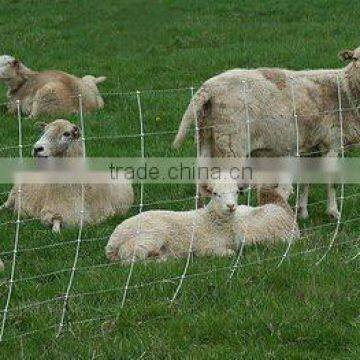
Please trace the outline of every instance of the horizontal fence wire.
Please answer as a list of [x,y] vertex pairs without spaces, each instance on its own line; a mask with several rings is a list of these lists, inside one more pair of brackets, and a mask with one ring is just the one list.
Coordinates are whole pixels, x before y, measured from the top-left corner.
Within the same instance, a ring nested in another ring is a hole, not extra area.
[[[60,269],[45,273],[38,274],[27,277],[19,278],[12,281],[15,283],[20,283],[44,278],[68,272],[72,270],[72,268],[67,268],[65,269]],[[295,241],[298,242],[304,239],[308,239],[309,235],[303,235],[313,231],[335,226],[333,227],[337,226],[337,222],[332,222],[330,223],[322,224],[313,226],[306,228],[300,229],[301,237]],[[115,262],[111,263],[107,262],[105,263],[86,266],[81,267],[77,267],[77,272],[88,271],[95,269],[117,266],[122,264],[119,262]],[[356,217],[351,219],[343,220],[339,224],[344,225],[359,221],[360,221],[360,217]],[[134,260],[134,262],[139,263],[144,263],[148,262],[152,263],[155,261],[152,259],[144,259],[142,260]],[[88,241],[100,241],[109,237],[100,237],[98,238],[89,238]],[[71,242],[73,243],[77,243],[78,239]],[[142,230],[142,234],[146,234],[146,231]],[[7,282],[5,281],[2,285],[3,285]]]
[[[134,289],[146,287],[154,285],[161,283],[170,283],[175,285],[177,280],[181,280],[182,275],[169,278],[162,278],[164,279],[133,285],[129,285],[127,289]],[[12,308],[12,312],[17,311],[21,311],[30,308],[41,306],[53,301],[64,300],[64,296],[59,295],[53,298],[31,303],[16,307]],[[83,297],[124,290],[126,286],[107,289],[97,290],[89,292],[77,293],[70,295],[69,294],[69,298],[74,298]],[[246,263],[242,265],[239,265],[239,267],[245,267],[262,263],[271,260],[282,259],[282,255],[280,255],[253,261],[255,262]],[[301,251],[290,256],[297,256],[303,254],[311,253],[320,250],[324,249],[328,246],[324,245]],[[336,246],[345,245],[359,242],[360,238],[350,240],[338,243]],[[202,274],[208,273],[207,270],[206,272],[196,273],[184,276],[184,278],[196,277]],[[232,266],[227,266],[225,267],[216,267],[212,270],[215,272],[219,270],[230,269]],[[138,262],[145,262],[149,260],[142,260]],[[71,271],[70,267],[67,271]],[[115,263],[110,266],[116,265]]]
[[[24,253],[28,252],[39,251],[50,248],[70,245],[75,243],[78,241],[75,239],[73,240],[69,240],[35,247],[27,248],[19,248],[17,252],[20,253]],[[166,204],[186,201],[190,201],[195,199],[195,197],[187,197],[187,198],[168,200],[164,200],[155,202],[145,203],[144,207],[156,205],[161,204]],[[81,242],[94,242],[108,239],[112,233],[107,234],[109,235],[98,237],[88,238],[84,238]],[[330,223],[314,226],[308,228],[300,229],[303,232],[312,230],[317,229],[320,227],[334,226],[336,225],[335,221]],[[322,200],[314,202],[308,204],[308,207],[315,206],[322,204],[327,203],[327,200]],[[360,197],[360,193],[344,196],[344,200]],[[40,218],[34,218],[30,219],[24,219],[20,221],[23,223],[35,221],[40,221]],[[13,250],[9,250],[0,252],[0,256],[6,255],[13,254]],[[5,223],[1,223],[0,225],[12,225],[16,224],[16,221],[10,221]],[[348,221],[356,220],[358,218],[347,220]],[[340,200],[340,196],[335,199]],[[138,207],[138,205],[133,205],[133,207]],[[296,205],[291,208],[295,209]]]
[[[177,281],[181,279],[181,275],[170,278],[166,278],[145,283],[141,283],[134,285],[129,285],[127,289],[138,289],[161,284],[170,284],[175,285]],[[202,272],[191,274],[187,274],[184,280],[187,280],[202,277],[212,274],[212,273],[223,272],[231,270],[232,266],[224,266],[222,267],[216,267]],[[126,286],[89,292],[77,293],[69,295],[69,298],[75,298],[91,296],[103,294],[111,292],[118,292],[124,290]],[[13,336],[9,336],[2,340],[5,342],[26,336],[29,336],[50,330],[58,328],[58,322],[56,324],[44,327],[44,328],[26,332]],[[28,304],[18,307],[14,307],[12,311],[21,311],[53,302],[59,301],[63,301],[64,297],[62,296],[58,296],[53,298],[44,300],[34,303]],[[284,255],[278,255],[246,263],[239,264],[239,268],[244,268],[258,265],[267,262],[280,260]],[[311,254],[318,251],[328,248],[328,245],[324,245],[301,251],[294,253],[290,253],[287,257],[292,258],[299,256]],[[350,240],[334,244],[334,247],[337,247],[354,243],[359,241],[360,238]],[[69,321],[68,325],[78,322],[82,323],[83,321],[88,322],[94,321],[101,318],[88,318],[80,321]],[[113,316],[113,314],[109,315],[105,315],[104,317]]]

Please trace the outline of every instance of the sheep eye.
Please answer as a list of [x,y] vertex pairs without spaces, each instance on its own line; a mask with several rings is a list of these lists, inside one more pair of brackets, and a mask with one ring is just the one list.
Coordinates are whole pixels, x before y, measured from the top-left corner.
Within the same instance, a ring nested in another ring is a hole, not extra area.
[[69,132],[64,132],[63,135],[65,137],[70,137],[71,135],[71,133]]
[[218,196],[219,194],[217,192],[213,192],[213,195]]

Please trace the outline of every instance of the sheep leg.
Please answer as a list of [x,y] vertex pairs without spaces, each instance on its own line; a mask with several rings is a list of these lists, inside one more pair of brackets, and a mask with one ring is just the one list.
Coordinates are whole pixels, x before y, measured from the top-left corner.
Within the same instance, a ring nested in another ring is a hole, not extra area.
[[118,259],[119,251],[118,247],[112,244],[108,244],[106,247],[106,254],[107,258],[111,261],[116,261]]
[[61,221],[57,219],[54,219],[53,222],[52,227],[52,231],[56,233],[60,233],[61,225]]
[[60,233],[61,226],[63,222],[62,216],[56,213],[49,209],[43,209],[41,212],[40,217],[43,223],[50,225],[55,233]]
[[327,195],[328,199],[327,208],[327,212],[329,215],[329,216],[334,218],[335,219],[339,219],[340,215],[337,204],[336,196],[336,192],[335,188],[333,184],[327,184]]
[[33,101],[30,113],[28,117],[28,119],[32,119],[36,118],[39,112],[39,104],[40,98],[39,100],[36,96],[33,100]]
[[157,262],[163,262],[167,261],[168,257],[168,256],[167,254],[163,254],[161,255],[157,258],[156,259]]
[[14,191],[12,190],[9,195],[8,199],[7,200],[4,204],[0,206],[0,211],[6,209],[10,209],[14,208],[15,204],[15,200]]
[[299,202],[299,212],[300,218],[305,219],[309,218],[308,217],[308,208],[307,210],[308,204],[309,188],[309,184],[305,184],[301,186],[301,190]]
[[[327,184],[327,201],[328,199],[327,206],[327,212],[329,216],[335,219],[339,219],[340,215],[337,204],[336,197],[336,192],[335,188],[333,184]],[[326,157],[330,158],[330,159],[335,157],[336,158],[338,157],[338,153],[336,151],[332,150],[326,154]],[[336,143],[335,141],[334,148]]]
[[223,247],[214,249],[213,254],[217,256],[226,257],[231,257],[235,255],[235,251],[231,249],[227,248],[221,248]]
[[147,258],[152,257],[156,257],[155,254],[161,254],[161,248],[162,244],[160,244],[152,239],[146,238],[148,239],[141,239],[141,241],[134,241],[134,239],[131,241],[127,241],[123,243],[118,252],[118,258],[125,264],[130,264],[133,258],[141,261]]

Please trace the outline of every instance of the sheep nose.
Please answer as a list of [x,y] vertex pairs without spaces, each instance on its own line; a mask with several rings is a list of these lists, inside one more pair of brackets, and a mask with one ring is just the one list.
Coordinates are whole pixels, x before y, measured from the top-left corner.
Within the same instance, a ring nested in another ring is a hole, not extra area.
[[43,151],[44,149],[44,147],[42,146],[35,146],[33,149],[33,150],[35,157],[38,153]]
[[230,212],[233,212],[235,209],[235,204],[227,204],[228,209],[229,207]]

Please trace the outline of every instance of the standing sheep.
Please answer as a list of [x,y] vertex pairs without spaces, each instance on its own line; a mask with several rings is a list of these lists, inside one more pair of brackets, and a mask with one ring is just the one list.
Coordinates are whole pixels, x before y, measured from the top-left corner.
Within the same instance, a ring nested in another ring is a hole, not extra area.
[[[128,264],[134,255],[139,260],[153,257],[164,260],[169,256],[178,257],[184,257],[188,252],[190,243],[193,236],[193,250],[195,254],[206,256],[207,255],[230,256],[234,255],[244,238],[248,244],[263,241],[281,240],[285,241],[299,236],[297,224],[294,228],[294,214],[283,205],[285,198],[280,201],[281,205],[271,204],[256,208],[251,208],[244,206],[237,207],[237,202],[239,190],[237,182],[227,177],[226,180],[212,182],[202,188],[212,197],[210,201],[206,207],[197,210],[181,212],[167,211],[150,211],[142,213],[126,220],[117,227],[111,236],[106,247],[106,256],[113,261],[119,259]],[[278,204],[278,195],[275,200]]]
[[[360,94],[360,48],[342,51],[339,58],[350,63],[345,68],[338,70],[295,71],[272,68],[263,68],[251,70],[236,69],[225,72],[206,81],[193,97],[184,115],[173,145],[177,148],[183,143],[188,127],[197,119],[199,128],[200,156],[206,157],[282,156],[297,153],[297,127],[299,136],[299,154],[322,151],[327,156],[337,156],[337,149],[360,142],[360,119],[358,105]],[[328,184],[328,215],[339,218],[334,187]],[[300,202],[300,214],[303,218],[307,217],[308,186],[305,186]],[[340,143],[339,96],[341,97],[343,122],[343,144]],[[248,139],[248,125],[250,129],[250,139]],[[340,87],[340,93],[338,93],[338,82]]]
[[[59,232],[61,227],[68,225],[73,226],[79,224],[82,200],[82,184],[23,184],[21,190],[21,213],[25,215],[40,218],[43,223],[50,225],[55,232]],[[101,222],[106,218],[114,215],[126,213],[132,204],[134,199],[133,189],[130,182],[123,182],[119,184],[106,184],[84,185],[84,212],[83,216],[84,222],[88,224]],[[73,124],[66,120],[57,120],[46,125],[43,134],[33,147],[33,153],[35,157],[82,157],[82,150],[79,129]],[[18,210],[18,186],[14,186],[3,208]]]
[[0,82],[3,82],[8,88],[8,109],[10,113],[16,113],[17,109],[16,101],[20,100],[21,113],[35,119],[39,115],[72,114],[79,112],[79,95],[82,95],[82,106],[84,112],[90,112],[99,108],[103,108],[104,102],[98,91],[97,85],[107,79],[103,77],[96,78],[90,75],[80,78],[74,76],[63,72],[53,70],[40,72],[33,71],[26,67],[23,63],[9,55],[0,56]]

